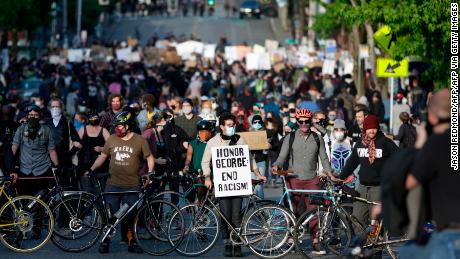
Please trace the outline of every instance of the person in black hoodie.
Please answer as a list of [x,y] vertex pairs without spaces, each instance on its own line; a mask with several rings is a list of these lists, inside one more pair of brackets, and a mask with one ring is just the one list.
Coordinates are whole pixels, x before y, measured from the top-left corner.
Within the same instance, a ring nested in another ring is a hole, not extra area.
[[[360,196],[374,202],[380,202],[381,198],[381,192],[380,181],[382,169],[385,163],[398,149],[393,141],[385,137],[383,133],[379,129],[379,122],[377,117],[373,115],[368,115],[365,119],[363,125],[363,136],[356,144],[353,149],[352,154],[337,178],[330,174],[329,177],[334,181],[340,181],[346,179],[360,164],[360,168],[358,173],[359,177],[359,183],[357,190],[360,194]],[[361,202],[355,202],[353,205],[353,215],[362,223],[367,226],[370,222],[370,214],[371,206]],[[355,233],[361,240],[365,238],[365,233],[360,229],[355,229]]]
[[[166,152],[166,156],[162,158],[167,160],[166,172],[169,177],[173,176],[177,176],[178,172],[182,170],[185,165],[185,161],[183,157],[187,152],[189,137],[185,131],[174,123],[174,115],[173,110],[167,109],[153,116],[156,122],[157,132],[161,135],[157,137],[161,138],[159,143],[163,142],[164,148]],[[179,181],[175,181],[170,178],[169,185],[170,189],[179,192]],[[177,204],[177,200],[171,201],[175,204]]]

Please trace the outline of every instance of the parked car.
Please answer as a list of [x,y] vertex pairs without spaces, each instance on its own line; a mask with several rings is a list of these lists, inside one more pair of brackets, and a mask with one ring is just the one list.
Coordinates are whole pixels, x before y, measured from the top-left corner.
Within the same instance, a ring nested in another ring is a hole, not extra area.
[[261,11],[261,7],[259,2],[255,0],[247,0],[243,2],[240,7],[240,19],[242,19],[246,17],[254,17],[258,19],[262,18],[261,17],[262,12]]

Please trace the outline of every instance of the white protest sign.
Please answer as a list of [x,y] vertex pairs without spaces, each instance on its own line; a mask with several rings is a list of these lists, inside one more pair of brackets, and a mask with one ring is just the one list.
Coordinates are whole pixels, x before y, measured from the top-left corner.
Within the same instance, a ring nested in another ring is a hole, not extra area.
[[255,44],[253,48],[253,52],[256,53],[265,53],[266,51],[265,47],[261,46],[262,45]]
[[335,60],[327,59],[325,60],[324,60],[322,68],[322,73],[325,74],[333,75],[334,74],[334,70],[336,66],[336,62]]
[[117,49],[116,52],[116,58],[119,60],[128,61],[131,53],[131,47],[126,47],[128,48]]
[[215,197],[227,197],[236,196],[253,195],[250,164],[250,155],[248,145],[234,145],[230,146],[213,147],[212,150],[213,174],[213,178],[215,193]]
[[82,62],[84,54],[83,53],[83,49],[69,49],[67,53],[67,57],[69,62],[73,62],[78,63]]
[[236,46],[226,46],[225,49],[225,56],[228,61],[228,64],[230,64],[234,62],[235,61],[239,61],[239,58]]
[[215,57],[216,44],[206,44],[204,47],[204,51],[203,55],[205,58],[214,59]]
[[267,39],[265,41],[265,47],[268,52],[272,52],[277,50],[279,45],[279,42],[275,40],[271,40]]
[[270,70],[271,68],[270,56],[269,53],[260,53],[259,56],[259,70]]
[[258,70],[258,65],[259,55],[255,53],[248,53],[248,55],[246,57],[246,66],[247,70]]
[[190,58],[192,53],[195,53],[202,54],[205,46],[202,42],[194,41],[187,41],[176,45],[176,50],[178,55],[182,57],[183,59],[187,59]]

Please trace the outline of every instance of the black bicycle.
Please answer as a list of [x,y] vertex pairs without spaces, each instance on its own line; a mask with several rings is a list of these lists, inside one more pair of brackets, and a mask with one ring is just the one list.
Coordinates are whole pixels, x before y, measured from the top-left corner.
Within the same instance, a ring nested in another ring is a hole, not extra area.
[[[91,248],[100,238],[100,243],[114,236],[117,227],[129,213],[136,213],[133,226],[134,237],[138,245],[146,252],[153,255],[165,255],[175,250],[183,239],[185,226],[184,218],[179,208],[170,202],[156,198],[152,182],[161,180],[161,177],[155,177],[152,173],[143,177],[144,183],[139,191],[109,192],[103,192],[100,181],[104,176],[89,175],[95,180],[99,192],[97,196],[84,192],[74,192],[63,196],[53,207],[53,213],[56,217],[57,225],[54,232],[53,241],[57,246],[63,250],[71,252],[79,252]],[[105,195],[122,195],[128,193],[139,193],[139,199],[131,206],[123,211],[121,210],[113,216],[105,199]]]

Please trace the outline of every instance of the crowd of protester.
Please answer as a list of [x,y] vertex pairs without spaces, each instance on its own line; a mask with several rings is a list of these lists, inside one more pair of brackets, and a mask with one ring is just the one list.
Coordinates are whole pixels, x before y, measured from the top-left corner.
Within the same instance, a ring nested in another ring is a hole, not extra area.
[[[100,154],[109,155],[103,151],[111,135],[121,136],[118,122],[120,114],[132,116],[128,131],[144,136],[150,151],[142,150],[154,157],[155,173],[173,173],[203,170],[209,176],[209,168],[202,168],[201,160],[210,159],[203,144],[219,133],[222,138],[211,142],[225,141],[236,133],[250,131],[266,131],[269,149],[250,152],[257,169],[252,177],[267,179],[266,188],[279,186],[280,180],[271,172],[280,168],[293,168],[301,178],[292,180],[292,187],[313,188],[318,184],[315,176],[319,170],[327,173],[336,180],[351,178],[346,181],[371,200],[380,201],[380,177],[384,163],[398,148],[414,148],[417,140],[417,130],[427,115],[427,102],[432,92],[421,86],[419,77],[411,77],[408,82],[397,89],[393,111],[393,125],[389,125],[389,116],[382,101],[390,96],[387,92],[381,92],[368,70],[365,79],[365,90],[360,96],[351,75],[323,75],[320,69],[287,65],[280,71],[261,71],[247,70],[243,62],[228,64],[219,49],[215,59],[199,63],[194,67],[162,63],[154,66],[113,60],[102,71],[92,62],[72,63],[65,65],[51,64],[45,59],[11,61],[10,66],[0,75],[1,103],[2,113],[0,127],[2,160],[0,164],[3,174],[11,174],[22,179],[32,176],[51,175],[50,167],[59,167],[72,187],[93,191],[86,173],[90,171],[101,175],[109,170],[109,161],[99,161],[96,168],[92,167]],[[20,194],[32,194],[51,183],[19,180],[17,189]],[[38,79],[42,82],[36,92],[28,96],[25,89],[17,86],[30,79]],[[357,207],[354,212],[364,219],[369,217],[368,208]],[[411,183],[410,187],[428,180],[428,175],[415,173],[418,182]],[[178,182],[170,182],[170,189],[179,190]],[[24,136],[33,140],[38,137],[38,142],[23,142]],[[263,198],[263,189],[260,185],[255,192]],[[224,202],[227,209],[235,202],[231,199]],[[145,164],[140,174],[152,169]],[[307,141],[310,132],[315,137]],[[149,43],[156,45],[157,38]]]

